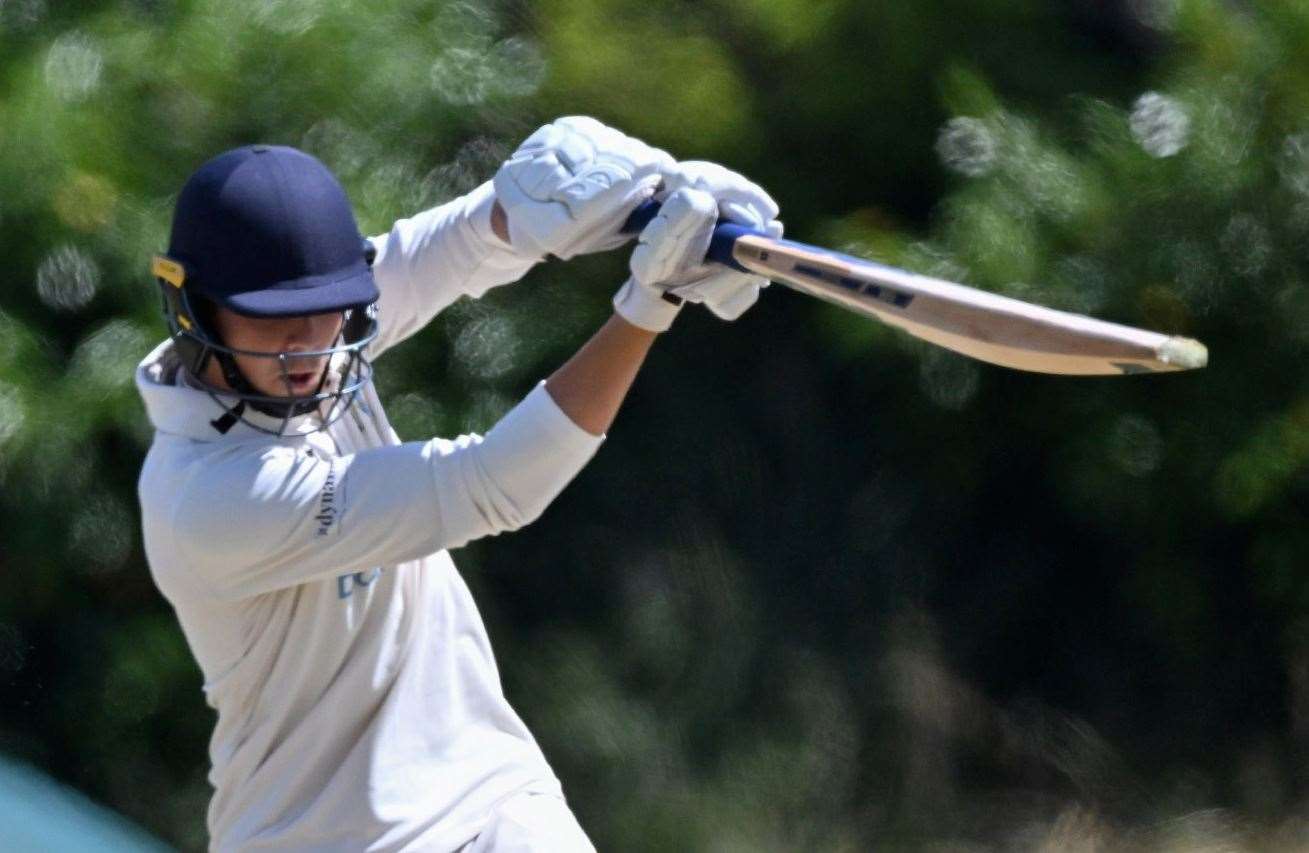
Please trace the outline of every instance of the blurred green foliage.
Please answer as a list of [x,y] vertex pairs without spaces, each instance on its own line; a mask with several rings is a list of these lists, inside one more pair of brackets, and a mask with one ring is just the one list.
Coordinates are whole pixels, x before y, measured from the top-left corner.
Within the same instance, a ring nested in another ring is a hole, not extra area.
[[[1202,338],[1213,366],[1194,374],[1098,381],[1036,377],[979,365],[775,287],[734,327],[689,313],[660,345],[602,453],[536,526],[456,554],[488,620],[509,695],[536,733],[600,849],[855,849],[953,844],[989,847],[1285,847],[1306,843],[1309,625],[1309,9],[1272,0],[861,2],[857,0],[338,0],[1,0],[0,25],[0,570],[0,750],[41,766],[185,848],[203,847],[209,714],[180,631],[148,578],[136,525],[134,479],[150,435],[131,382],[133,365],[163,333],[145,259],[166,244],[172,197],[193,167],[224,148],[253,141],[295,144],[316,153],[343,178],[367,231],[473,188],[534,127],[560,113],[591,113],[678,154],[730,163],[771,189],[796,237],[1071,310]],[[485,428],[600,323],[625,262],[620,254],[540,267],[522,284],[455,307],[380,364],[379,384],[402,437]]]

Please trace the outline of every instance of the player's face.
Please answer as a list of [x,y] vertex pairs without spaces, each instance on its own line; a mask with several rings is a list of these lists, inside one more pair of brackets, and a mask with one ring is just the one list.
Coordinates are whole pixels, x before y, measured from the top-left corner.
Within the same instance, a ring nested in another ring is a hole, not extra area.
[[[253,318],[237,314],[218,306],[214,321],[222,342],[231,349],[265,353],[305,353],[323,351],[333,346],[342,330],[344,316],[341,312],[280,318]],[[259,392],[272,396],[308,396],[316,393],[330,356],[292,357],[287,360],[285,377],[280,359],[274,358],[235,355],[235,360],[242,373]]]

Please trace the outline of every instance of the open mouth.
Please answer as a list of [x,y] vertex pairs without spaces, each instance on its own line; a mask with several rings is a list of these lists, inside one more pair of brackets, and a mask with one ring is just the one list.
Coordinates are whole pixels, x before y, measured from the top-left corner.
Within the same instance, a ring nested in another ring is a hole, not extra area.
[[301,392],[309,390],[317,384],[318,374],[311,371],[297,371],[286,374],[287,382],[293,392]]

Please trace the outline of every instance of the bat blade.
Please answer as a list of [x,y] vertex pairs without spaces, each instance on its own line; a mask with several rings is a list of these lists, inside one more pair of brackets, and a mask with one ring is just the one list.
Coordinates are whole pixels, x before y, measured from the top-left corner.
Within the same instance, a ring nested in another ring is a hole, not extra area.
[[1207,363],[1207,349],[1197,341],[1116,324],[1037,305],[791,241],[751,233],[736,238],[731,255],[738,265],[799,291],[880,320],[928,342],[986,362],[1020,370],[1063,375],[1114,375],[1185,370],[1202,367]]
[[[1020,370],[1063,375],[1116,375],[1179,371],[1207,366],[1207,349],[1199,341],[1131,327],[1052,309],[797,242],[772,238],[734,223],[718,223],[706,259],[768,277],[791,288],[892,325],[920,339],[985,362]],[[635,234],[657,215],[660,204],[650,200],[639,207],[624,224],[623,231]]]

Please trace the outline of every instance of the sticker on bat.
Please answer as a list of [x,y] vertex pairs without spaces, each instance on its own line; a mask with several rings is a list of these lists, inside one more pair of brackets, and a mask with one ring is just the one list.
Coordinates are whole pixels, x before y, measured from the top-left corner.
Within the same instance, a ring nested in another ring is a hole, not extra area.
[[885,286],[863,281],[807,264],[797,263],[792,267],[795,273],[837,285],[856,294],[868,296],[898,308],[907,308],[913,301],[915,295],[901,292]]

